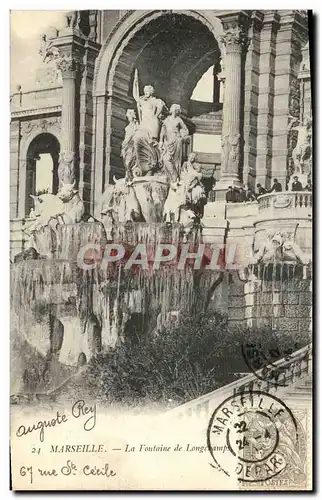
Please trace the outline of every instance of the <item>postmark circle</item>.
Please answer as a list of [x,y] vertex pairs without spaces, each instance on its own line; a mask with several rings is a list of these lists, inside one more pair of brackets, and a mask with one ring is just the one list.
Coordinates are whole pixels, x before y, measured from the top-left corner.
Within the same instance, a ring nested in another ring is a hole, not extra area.
[[[261,391],[248,391],[230,396],[220,403],[211,416],[207,431],[207,443],[208,449],[214,462],[214,466],[230,477],[234,477],[243,482],[258,482],[270,479],[281,473],[288,466],[288,456],[298,448],[298,434],[297,423],[291,411],[285,403],[275,396]],[[223,448],[228,451],[224,454],[217,451]]]
[[283,379],[286,371],[286,367],[280,367],[275,364],[277,360],[283,357],[284,353],[280,353],[279,349],[271,349],[270,352],[265,352],[260,344],[247,343],[242,345],[241,350],[243,358],[247,366],[256,376],[261,381],[268,382],[277,387],[277,386],[286,387],[287,385]]

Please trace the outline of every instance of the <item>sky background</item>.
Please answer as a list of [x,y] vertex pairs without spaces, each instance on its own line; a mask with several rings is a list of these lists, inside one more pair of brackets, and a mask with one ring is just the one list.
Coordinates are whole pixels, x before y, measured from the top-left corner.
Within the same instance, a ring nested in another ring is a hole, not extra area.
[[25,88],[29,87],[32,83],[34,79],[37,66],[41,63],[41,57],[38,53],[40,46],[41,36],[48,28],[53,27],[59,29],[64,26],[64,11],[29,11],[18,10],[10,12],[10,59],[11,63],[10,68],[10,86],[13,90],[18,84]]

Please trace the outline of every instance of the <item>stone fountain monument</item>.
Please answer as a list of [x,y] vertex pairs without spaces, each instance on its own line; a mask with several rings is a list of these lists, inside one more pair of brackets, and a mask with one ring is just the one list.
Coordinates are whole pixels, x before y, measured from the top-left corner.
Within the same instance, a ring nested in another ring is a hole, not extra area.
[[[169,110],[163,101],[154,96],[154,88],[148,84],[137,102],[137,115],[134,109],[127,109],[128,119],[121,154],[124,164],[125,178],[115,180],[102,195],[100,221],[84,213],[84,206],[76,186],[75,175],[68,158],[61,158],[59,169],[59,189],[57,195],[47,194],[33,196],[34,208],[25,227],[26,249],[16,256],[12,268],[12,319],[14,343],[12,360],[15,376],[12,392],[48,393],[61,384],[101,351],[111,351],[124,341],[134,342],[133,324],[138,321],[146,332],[160,331],[173,311],[191,310],[195,305],[195,276],[191,269],[173,272],[172,268],[162,269],[151,273],[149,269],[136,272],[126,269],[122,263],[108,267],[94,264],[102,257],[107,242],[121,243],[129,248],[143,242],[154,250],[158,243],[198,242],[200,238],[200,219],[205,198],[200,169],[192,153],[187,160],[183,155],[183,145],[188,136],[188,129],[180,116],[181,107],[173,103]],[[95,252],[85,252],[90,246]]]
[[[312,194],[285,192],[267,194],[248,204],[225,204],[219,201],[211,203],[217,215],[205,209],[206,199],[201,170],[195,152],[185,157],[185,144],[189,139],[189,131],[181,115],[181,106],[175,103],[169,106],[154,95],[154,88],[148,84],[144,89],[144,95],[137,98],[137,109],[126,110],[127,121],[121,151],[125,175],[108,185],[100,200],[100,218],[85,213],[84,204],[77,186],[77,178],[72,155],[61,155],[58,171],[59,187],[57,195],[47,194],[33,195],[34,209],[24,223],[25,249],[16,256],[12,265],[12,353],[13,393],[47,394],[59,387],[101,352],[110,352],[127,342],[135,342],[139,335],[157,335],[183,313],[195,313],[210,307],[217,309],[224,303],[230,323],[237,321],[243,325],[284,329],[293,324],[298,329],[310,327],[311,258],[310,249]],[[250,251],[247,259],[235,261],[239,266],[238,278],[227,283],[234,273],[208,272],[188,266],[180,270],[169,266],[153,268],[153,257],[159,244],[181,245],[188,242],[193,252],[199,244],[226,245],[228,232],[233,227],[229,239]],[[297,143],[291,156],[295,172],[299,175],[310,174],[312,158],[310,123],[299,125],[292,121],[298,132]],[[126,267],[126,256],[141,243],[147,247],[147,266]],[[124,259],[104,261],[105,252],[113,245],[122,245],[125,249]],[[237,211],[245,218],[234,227]],[[227,162],[232,155],[228,151]]]

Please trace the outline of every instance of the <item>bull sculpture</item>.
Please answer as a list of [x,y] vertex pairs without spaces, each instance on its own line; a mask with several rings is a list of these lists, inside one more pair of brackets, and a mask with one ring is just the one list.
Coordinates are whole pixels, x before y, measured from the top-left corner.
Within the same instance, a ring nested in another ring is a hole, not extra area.
[[71,224],[80,222],[84,214],[84,206],[74,182],[73,184],[63,184],[56,195],[50,194],[44,194],[36,196],[30,195],[34,201],[34,210],[31,215],[32,220],[26,231],[29,234],[47,225],[52,221],[57,224]]
[[[57,232],[57,225],[72,224],[81,222],[84,214],[84,205],[75,186],[75,182],[72,184],[64,183],[60,188],[57,195],[49,194],[44,194],[36,196],[31,195],[34,201],[34,210],[31,212],[29,221],[26,221],[26,225],[24,232],[29,239],[26,243],[26,250],[16,256],[15,261],[28,259],[30,249],[34,249],[37,254],[45,254],[36,242],[43,241],[44,231],[47,227],[52,232]],[[48,240],[45,253],[47,257],[53,256],[50,242]]]

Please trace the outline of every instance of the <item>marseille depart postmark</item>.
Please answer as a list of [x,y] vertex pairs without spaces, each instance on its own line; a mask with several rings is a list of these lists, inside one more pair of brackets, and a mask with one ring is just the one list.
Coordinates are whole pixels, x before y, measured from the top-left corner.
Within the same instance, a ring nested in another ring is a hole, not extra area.
[[[232,396],[224,400],[213,413],[209,422],[207,433],[207,445],[213,460],[212,466],[220,470],[229,477],[235,476],[240,482],[258,482],[273,478],[278,475],[288,467],[289,458],[297,454],[298,442],[298,429],[296,420],[287,405],[275,396],[259,391],[252,391]],[[230,453],[229,459],[224,460],[223,454],[218,454],[215,446],[226,445]]]

